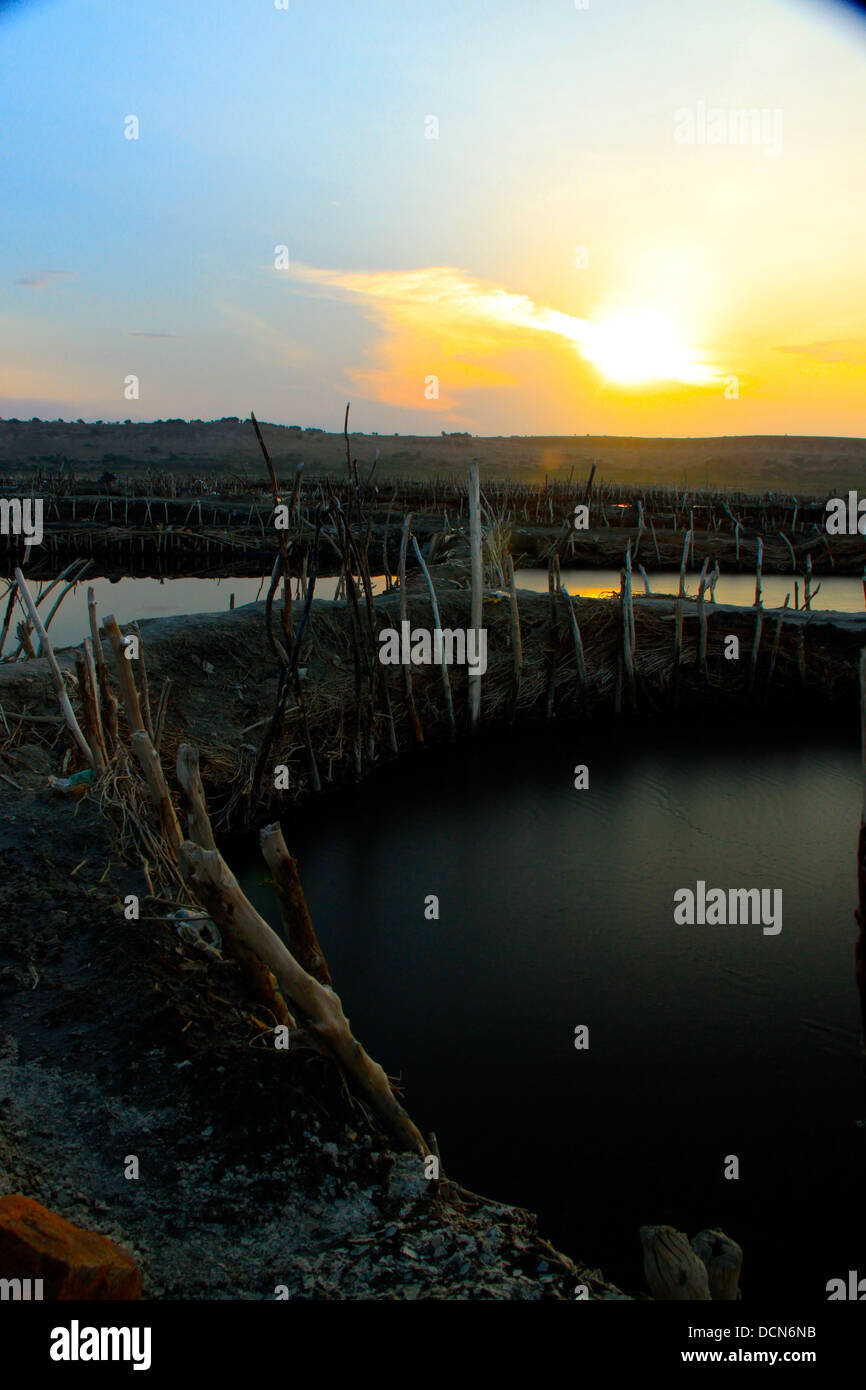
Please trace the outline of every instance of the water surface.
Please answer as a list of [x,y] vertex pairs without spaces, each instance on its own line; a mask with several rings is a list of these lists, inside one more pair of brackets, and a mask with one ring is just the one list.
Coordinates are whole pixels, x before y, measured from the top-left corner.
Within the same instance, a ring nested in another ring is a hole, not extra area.
[[[796,730],[774,735],[700,728],[562,723],[416,755],[343,792],[330,793],[283,821],[287,840],[298,859],[314,920],[353,1026],[372,1055],[404,1080],[408,1108],[423,1128],[437,1131],[446,1169],[467,1187],[536,1210],[545,1235],[631,1289],[643,1287],[638,1227],[666,1221],[690,1232],[718,1224],[744,1246],[746,1296],[778,1294],[790,1270],[794,1294],[824,1300],[826,1280],[866,1264],[861,1195],[866,1145],[853,955],[860,792],[856,728],[801,744]],[[710,886],[783,889],[782,933],[766,937],[759,926],[681,927],[673,922],[673,893],[701,878]],[[239,841],[230,851],[245,888],[275,927],[280,919],[253,843]],[[573,768],[590,766],[590,790],[574,791]],[[727,1155],[740,1158],[739,1181],[722,1177]],[[439,896],[440,920],[425,920],[425,898]],[[589,1026],[589,1051],[574,1050],[574,1032]]]

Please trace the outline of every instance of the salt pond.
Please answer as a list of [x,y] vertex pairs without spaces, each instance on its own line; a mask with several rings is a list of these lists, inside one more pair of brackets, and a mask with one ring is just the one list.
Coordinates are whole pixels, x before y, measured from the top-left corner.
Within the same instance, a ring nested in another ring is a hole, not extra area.
[[[373,1056],[404,1081],[410,1112],[439,1138],[445,1169],[467,1187],[538,1211],[544,1234],[629,1288],[643,1288],[638,1227],[666,1221],[690,1232],[718,1224],[745,1247],[744,1285],[749,1296],[789,1293],[823,1299],[827,1280],[866,1263],[860,1180],[866,1149],[853,952],[860,789],[856,727],[829,738],[687,727],[558,723],[410,756],[357,787],[328,794],[283,820],[287,841],[298,859],[314,920],[352,1026]],[[771,884],[784,892],[784,930],[769,936],[751,926],[686,926],[674,921],[674,892],[697,879],[724,886]],[[253,841],[240,841],[228,850],[245,888],[276,927],[280,917]],[[574,790],[573,767],[589,766],[589,790]],[[740,1157],[740,1180],[723,1177],[728,1155]],[[439,920],[425,917],[425,898],[439,897]],[[574,1048],[577,1026],[589,1028],[589,1049]]]

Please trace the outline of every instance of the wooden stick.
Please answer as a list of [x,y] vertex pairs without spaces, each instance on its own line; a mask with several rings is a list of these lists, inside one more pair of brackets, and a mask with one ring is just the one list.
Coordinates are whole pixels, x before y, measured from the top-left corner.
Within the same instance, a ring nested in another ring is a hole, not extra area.
[[690,1243],[692,1248],[707,1270],[710,1297],[713,1302],[737,1301],[739,1297],[739,1281],[743,1259],[743,1252],[741,1247],[719,1230],[705,1230],[693,1237]]
[[748,694],[751,696],[754,689],[757,675],[757,664],[763,624],[762,593],[762,565],[763,547],[760,537],[757,542],[757,556],[755,602],[756,619],[753,643],[751,651],[748,684]]
[[178,747],[177,762],[177,777],[183,793],[185,810],[187,814],[187,837],[207,850],[216,850],[216,843],[206,805],[205,795],[200,773],[198,748],[192,744],[184,743]]
[[[474,461],[470,469],[469,482],[471,597],[470,626],[478,633],[483,623],[483,582],[482,536],[480,508],[480,481],[478,464]],[[481,706],[481,672],[470,672],[468,678],[470,727],[474,733],[480,720]]]
[[240,938],[272,971],[282,992],[302,1013],[311,1030],[343,1068],[404,1149],[425,1156],[430,1151],[421,1134],[392,1093],[386,1074],[352,1035],[338,996],[303,970],[284,944],[246,899],[232,873],[219,854],[186,841],[181,847],[180,860],[187,881],[218,926],[229,936]]
[[549,615],[547,646],[548,669],[545,711],[545,718],[549,721],[554,718],[555,710],[554,705],[555,699],[556,665],[558,642],[558,631],[556,597],[556,572],[554,559],[552,556],[548,563],[548,581]]
[[154,740],[154,730],[151,711],[149,687],[144,647],[138,622],[131,623],[131,628],[138,641],[139,653],[138,666],[141,691],[141,705],[145,727],[152,741]]
[[24,603],[34,628],[40,639],[44,655],[48,661],[50,671],[56,694],[68,728],[88,766],[94,766],[94,759],[88,743],[80,727],[71,705],[60,669],[51,644],[21,570],[16,567],[15,574],[19,593]]
[[[506,567],[509,586],[510,616],[510,627],[513,677],[512,682],[512,718],[514,717],[522,676],[522,641],[519,610],[516,592],[513,558],[509,552],[506,558]],[[864,589],[866,589],[866,580],[864,580]]]
[[75,655],[76,673],[84,716],[84,724],[88,743],[91,753],[93,764],[98,774],[104,772],[106,764],[100,745],[96,727],[96,717],[94,703],[89,684],[87,667],[83,653],[79,651]]
[[93,655],[95,663],[101,700],[101,710],[102,724],[107,755],[112,756],[117,747],[119,740],[118,731],[117,702],[111,689],[96,617],[97,607],[94,588],[89,586],[87,600]]
[[[433,581],[418,544],[417,538],[413,536],[413,547],[418,562],[427,583],[431,604],[434,630],[441,630],[441,621],[437,597]],[[450,732],[453,737],[456,732],[456,728],[450,682],[443,644],[441,663],[441,672],[443,692]]]
[[154,745],[156,752],[160,752],[169,695],[172,683],[170,677],[165,677],[158,704],[155,725]]
[[628,694],[630,706],[634,707],[634,669],[631,639],[631,572],[629,568],[621,570],[620,607],[621,647],[621,659],[624,684]]
[[125,655],[126,650],[122,634],[114,616],[109,614],[104,618],[103,629],[112,647],[128,728],[131,734],[137,732],[148,733],[143,720],[137,691],[131,667],[131,662]]
[[585,704],[587,697],[587,685],[585,660],[582,640],[573,600],[564,588],[560,588],[560,594],[568,612],[573,639],[578,679],[578,690],[579,700]]
[[[29,622],[23,621],[18,623],[17,628],[17,634],[19,641],[19,646],[18,651],[24,651],[27,658],[32,659],[36,659],[36,652],[33,646],[30,636],[32,628]],[[14,653],[17,658],[18,652]]]
[[668,1226],[641,1227],[640,1236],[644,1253],[644,1270],[653,1299],[667,1301],[711,1301],[707,1269],[690,1245],[685,1235]]
[[705,557],[700,577],[698,597],[699,640],[698,663],[699,668],[705,675],[707,672],[707,661],[708,627],[704,599],[707,571],[709,559]]
[[85,638],[82,645],[89,686],[91,694],[95,724],[95,730],[100,748],[106,764],[110,758],[102,722],[100,706],[99,689],[90,639]]
[[151,801],[158,814],[161,828],[171,850],[175,856],[184,840],[159,758],[145,729],[131,732],[130,740],[134,752],[144,775],[150,795]]
[[[64,587],[44,620],[44,626],[47,631],[54,617],[66,596],[82,579],[87,569],[91,567],[93,561],[87,560]],[[45,595],[43,594],[37,602],[37,606]]]
[[282,917],[288,940],[289,950],[302,967],[320,983],[330,987],[332,980],[328,966],[314,929],[295,860],[288,850],[279,823],[273,823],[260,830],[260,843],[263,855],[272,873],[281,906]]
[[[208,812],[200,774],[198,749],[194,745],[182,744],[178,748],[177,773],[186,806],[189,838],[204,850],[218,852]],[[288,1023],[294,1027],[294,1022],[273,975],[264,962],[244,943],[233,936],[230,940],[230,944],[243,970],[254,996],[270,1010],[279,1023]]]
[[[412,515],[408,512],[403,521],[399,561],[399,597],[401,624],[408,621],[408,597],[406,585],[406,560]],[[417,743],[424,743],[424,736],[414,699],[411,665],[407,664],[403,666],[404,680],[404,690],[411,726]]]

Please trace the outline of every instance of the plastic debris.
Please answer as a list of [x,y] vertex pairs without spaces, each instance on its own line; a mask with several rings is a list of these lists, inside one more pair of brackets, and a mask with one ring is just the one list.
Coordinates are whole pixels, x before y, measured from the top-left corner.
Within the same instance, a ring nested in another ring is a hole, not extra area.
[[86,768],[64,778],[48,776],[48,788],[66,793],[71,792],[81,794],[94,782],[96,774],[93,768]]

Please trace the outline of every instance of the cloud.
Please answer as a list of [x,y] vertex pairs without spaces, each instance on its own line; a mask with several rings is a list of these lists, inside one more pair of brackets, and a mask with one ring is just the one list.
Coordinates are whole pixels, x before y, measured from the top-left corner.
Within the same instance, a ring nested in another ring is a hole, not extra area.
[[404,406],[419,404],[419,385],[433,374],[440,378],[441,407],[454,408],[456,392],[473,388],[511,386],[516,380],[509,367],[518,351],[537,353],[540,346],[572,352],[608,379],[623,382],[671,381],[702,386],[718,381],[716,372],[699,362],[695,354],[676,343],[668,325],[649,316],[635,316],[598,324],[536,302],[528,296],[467,275],[461,270],[447,266],[424,267],[406,271],[346,271],[294,265],[294,278],[322,292],[356,300],[385,332],[373,351],[377,362],[372,368],[354,368],[350,374],[356,385],[375,399]]
[[127,333],[130,336],[140,338],[165,339],[179,339],[184,335],[163,332],[135,331]]
[[860,367],[866,366],[866,342],[855,339],[829,340],[809,344],[778,346],[775,351],[805,356],[817,361]]
[[42,271],[29,272],[15,282],[19,286],[34,289],[41,289],[59,280],[69,280],[77,278],[75,272],[64,270],[48,270]]

